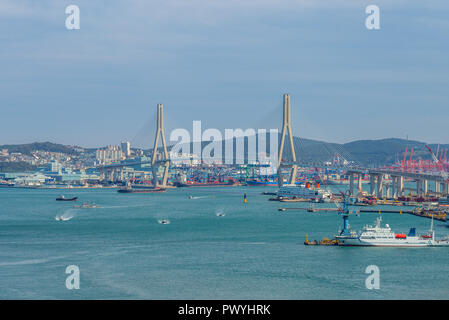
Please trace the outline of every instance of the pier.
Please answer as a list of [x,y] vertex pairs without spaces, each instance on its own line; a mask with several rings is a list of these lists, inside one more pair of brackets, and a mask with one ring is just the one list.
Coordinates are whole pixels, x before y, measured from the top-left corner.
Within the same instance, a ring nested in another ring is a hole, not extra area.
[[[431,219],[432,217],[436,220],[447,222],[447,212],[442,210],[434,209],[425,209],[419,208],[399,210],[397,209],[391,209],[358,209],[353,212],[362,213],[389,213],[404,214],[408,214]],[[319,212],[337,212],[340,210],[337,208],[332,208],[296,207],[282,207],[277,209],[280,211],[296,211]]]

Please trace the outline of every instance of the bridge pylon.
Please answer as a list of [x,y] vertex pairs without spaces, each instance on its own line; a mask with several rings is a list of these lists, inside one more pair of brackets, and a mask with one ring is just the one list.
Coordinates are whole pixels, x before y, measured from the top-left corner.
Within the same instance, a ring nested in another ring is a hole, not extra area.
[[[295,149],[294,147],[292,130],[291,125],[290,99],[290,94],[284,94],[283,99],[283,119],[282,132],[281,139],[279,147],[278,160],[278,167],[277,171],[278,177],[278,185],[281,186],[283,185],[283,178],[282,169],[286,168],[290,169],[290,174],[289,183],[294,184],[296,180],[296,176],[297,170]],[[283,154],[284,148],[287,132],[290,145],[291,155],[291,162],[288,162],[283,159]]]
[[[154,187],[166,187],[168,177],[170,162],[169,155],[167,151],[167,147],[165,137],[163,123],[163,104],[157,104],[157,127],[154,144],[152,159],[152,163],[153,183]],[[162,145],[163,149],[162,159],[157,160],[159,138],[161,138]],[[158,172],[159,166],[164,166],[164,171],[162,179],[161,184],[159,184]]]

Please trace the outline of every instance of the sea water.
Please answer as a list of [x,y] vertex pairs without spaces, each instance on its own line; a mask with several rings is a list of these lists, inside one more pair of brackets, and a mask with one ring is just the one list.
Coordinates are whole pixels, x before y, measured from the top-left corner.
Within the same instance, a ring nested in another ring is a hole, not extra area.
[[[312,246],[303,246],[306,235],[312,240],[335,235],[342,223],[342,217],[335,212],[307,212],[308,203],[282,203],[268,200],[269,196],[260,195],[262,191],[276,191],[275,187],[215,187],[211,188],[178,188],[159,194],[120,194],[114,189],[81,189],[53,190],[0,188],[0,299],[447,299],[449,292],[449,248],[403,248]],[[383,213],[383,222],[390,224],[394,232],[407,232],[411,226],[424,233],[429,230],[431,220],[406,214]],[[358,230],[366,224],[374,223],[378,213],[363,213],[349,216],[352,229]],[[66,286],[66,268],[73,265],[79,268],[80,288],[69,290]],[[101,208],[81,209],[73,208],[74,202],[59,202],[54,199],[62,193],[67,197],[79,196],[78,203],[88,200]],[[376,265],[379,269],[380,289],[368,289],[365,283],[370,274],[364,273],[369,265]],[[436,234],[441,236],[449,233],[446,223],[435,221]],[[305,208],[301,210],[278,211],[278,207]],[[55,221],[58,216],[71,217],[66,221]],[[319,204],[314,207],[333,207],[333,204]],[[159,220],[169,220],[170,224],[160,224]],[[247,203],[242,202],[244,192],[247,196]]]

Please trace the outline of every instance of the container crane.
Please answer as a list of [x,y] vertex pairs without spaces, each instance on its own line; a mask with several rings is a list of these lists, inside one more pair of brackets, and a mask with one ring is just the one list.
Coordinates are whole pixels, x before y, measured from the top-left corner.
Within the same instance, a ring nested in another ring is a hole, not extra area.
[[440,172],[444,179],[447,180],[448,178],[448,173],[445,171],[444,166],[441,165],[441,162],[434,153],[431,148],[427,145],[424,146],[427,148],[431,155],[433,160],[437,166],[438,169],[438,167],[440,168]]

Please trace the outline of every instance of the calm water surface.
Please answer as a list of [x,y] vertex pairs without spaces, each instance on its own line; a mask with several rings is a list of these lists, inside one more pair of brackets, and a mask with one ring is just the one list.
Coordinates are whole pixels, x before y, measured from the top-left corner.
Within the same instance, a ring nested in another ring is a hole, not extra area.
[[[447,299],[449,292],[449,248],[355,248],[308,246],[302,245],[307,233],[312,240],[333,236],[341,224],[341,217],[334,212],[310,213],[304,210],[278,212],[279,206],[307,208],[308,204],[271,202],[259,193],[276,188],[250,187],[223,187],[219,188],[182,188],[170,190],[163,194],[118,194],[115,189],[67,190],[0,189],[0,299],[406,299]],[[409,215],[385,213],[382,218],[397,232],[407,232],[410,227],[417,227],[418,232],[426,232],[430,226],[430,220]],[[373,264],[380,268],[381,290],[368,290],[365,286],[365,268]],[[68,290],[65,286],[66,275],[65,270],[68,265],[77,265],[80,270],[80,290]],[[75,209],[72,202],[56,202],[55,198],[62,192],[68,197],[79,196],[78,203],[90,201],[102,206],[96,209]],[[377,213],[362,213],[360,217],[350,216],[351,227],[357,230],[376,219]],[[436,231],[440,236],[449,233],[445,223],[436,222]],[[56,221],[55,216],[73,217],[68,221]],[[243,193],[247,193],[248,203],[244,204],[242,200]],[[165,225],[158,223],[162,218],[172,222]]]

